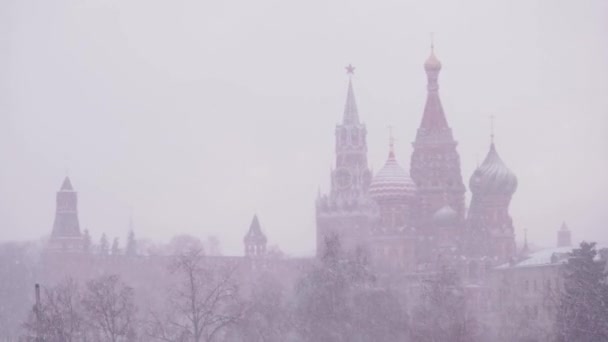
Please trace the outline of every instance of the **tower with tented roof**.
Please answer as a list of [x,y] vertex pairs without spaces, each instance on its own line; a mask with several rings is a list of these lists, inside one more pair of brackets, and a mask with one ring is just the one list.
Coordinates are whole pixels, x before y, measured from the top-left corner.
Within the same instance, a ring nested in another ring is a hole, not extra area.
[[49,249],[54,251],[71,252],[82,251],[83,247],[83,238],[80,229],[78,214],[78,201],[77,194],[72,185],[70,178],[66,176],[59,190],[56,195],[56,208],[55,217],[49,243]]
[[244,238],[245,255],[246,257],[255,258],[260,257],[266,255],[267,237],[262,231],[257,215],[254,215],[251,223],[249,229]]
[[330,186],[329,193],[324,195],[319,194],[316,203],[316,233],[317,255],[322,255],[326,237],[333,235],[338,235],[344,248],[349,249],[356,247],[367,237],[371,212],[371,203],[368,192],[372,174],[368,164],[367,156],[366,127],[360,120],[354,93],[352,78],[355,68],[350,65],[346,67],[349,78],[345,105],[341,123],[336,126],[335,133],[335,164],[330,172]]
[[572,246],[571,237],[571,232],[565,222],[563,222],[557,234],[557,247],[570,247]]
[[465,188],[462,178],[460,164],[460,157],[456,149],[457,145],[445,115],[439,95],[438,77],[442,67],[441,63],[436,57],[433,44],[431,44],[431,54],[423,65],[427,76],[427,96],[422,118],[413,146],[410,167],[410,174],[417,187],[418,207],[417,213],[419,225],[422,229],[432,226],[433,215],[447,205],[457,213],[459,218],[464,218],[465,212]]

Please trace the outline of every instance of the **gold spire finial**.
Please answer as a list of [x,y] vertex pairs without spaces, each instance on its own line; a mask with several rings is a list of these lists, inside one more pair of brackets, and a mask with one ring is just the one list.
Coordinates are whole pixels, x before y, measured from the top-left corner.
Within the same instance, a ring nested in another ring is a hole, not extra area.
[[434,53],[434,36],[435,32],[430,32],[430,36],[431,46],[430,44],[431,49],[431,53]]

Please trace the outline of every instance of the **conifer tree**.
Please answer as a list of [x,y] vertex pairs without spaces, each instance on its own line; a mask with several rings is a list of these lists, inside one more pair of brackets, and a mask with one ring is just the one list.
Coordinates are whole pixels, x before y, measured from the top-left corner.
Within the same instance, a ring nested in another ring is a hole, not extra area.
[[90,251],[92,243],[90,234],[88,230],[89,229],[85,229],[83,235],[83,249],[85,253],[91,252]]
[[119,248],[119,240],[118,238],[114,238],[111,249],[111,254],[114,256],[118,255],[120,251]]
[[563,265],[564,277],[564,288],[559,301],[556,325],[557,340],[561,342],[577,342],[608,341],[608,290],[607,275],[605,271],[605,261],[596,259],[597,251],[594,243],[581,242],[580,247],[571,252],[567,263]]
[[103,233],[101,237],[100,242],[99,249],[100,255],[105,256],[109,255],[109,243],[107,237],[105,233]]
[[125,253],[128,256],[133,256],[137,255],[137,243],[135,237],[134,231],[130,230],[127,240],[126,248]]

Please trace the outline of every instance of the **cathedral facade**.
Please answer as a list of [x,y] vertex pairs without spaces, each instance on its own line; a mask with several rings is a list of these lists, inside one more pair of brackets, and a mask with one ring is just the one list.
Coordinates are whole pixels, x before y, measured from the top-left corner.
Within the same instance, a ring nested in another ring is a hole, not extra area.
[[[489,268],[512,260],[516,256],[514,228],[509,212],[511,198],[517,187],[517,178],[500,158],[493,140],[485,159],[472,175],[469,182],[472,198],[468,209],[465,203],[466,188],[463,180],[456,141],[440,100],[438,79],[442,66],[431,47],[431,54],[424,64],[427,80],[427,98],[413,145],[409,172],[399,164],[395,155],[392,136],[386,164],[373,176],[367,162],[366,127],[360,120],[351,79],[349,79],[346,101],[342,122],[336,126],[336,154],[335,169],[331,170],[329,194],[319,194],[316,203],[317,255],[323,255],[324,240],[331,235],[338,235],[347,250],[359,249],[367,252],[375,268],[394,271],[417,272],[432,271],[443,265],[466,269],[466,274],[473,276],[482,268]],[[349,66],[346,70],[351,77],[354,68]]]

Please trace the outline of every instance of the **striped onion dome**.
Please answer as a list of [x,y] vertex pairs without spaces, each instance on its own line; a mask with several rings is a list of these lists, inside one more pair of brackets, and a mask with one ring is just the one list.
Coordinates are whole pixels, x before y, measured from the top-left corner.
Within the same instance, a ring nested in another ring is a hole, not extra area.
[[396,161],[392,142],[390,148],[389,157],[382,169],[378,172],[371,182],[369,190],[370,196],[375,200],[382,200],[407,199],[412,198],[415,194],[416,188],[414,183],[406,170],[401,167]]
[[470,188],[473,194],[490,195],[506,195],[510,196],[516,191],[518,184],[517,178],[513,172],[509,169],[499,156],[493,143],[492,143],[489,151],[484,161],[474,172],[470,179]]

